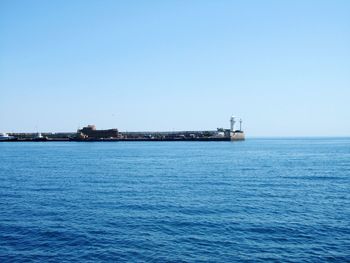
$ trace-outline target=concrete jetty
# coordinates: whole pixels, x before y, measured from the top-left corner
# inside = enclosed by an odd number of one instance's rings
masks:
[[[239,119],[239,129],[235,130],[236,117],[232,116],[230,120],[230,129],[218,128],[217,130],[195,131],[174,131],[168,132],[164,131],[148,132],[121,132],[117,129],[100,130],[96,129],[95,125],[89,125],[81,129],[78,129],[77,132],[55,133],[10,133],[6,136],[3,136],[3,140],[0,140],[0,142],[80,142],[93,142],[98,141],[105,142],[128,141],[240,141],[245,140],[245,135],[241,128],[242,128],[242,119]]]

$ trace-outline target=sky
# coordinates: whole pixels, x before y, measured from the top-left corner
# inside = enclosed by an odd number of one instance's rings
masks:
[[[121,131],[213,130],[219,127],[229,128],[229,119],[232,114],[243,118],[243,128],[248,136],[350,136],[350,1],[296,0],[277,1],[243,0],[210,0],[155,1],[75,0],[32,1],[0,0],[0,132],[46,132],[73,131],[88,124],[94,124],[99,128],[117,128]]]

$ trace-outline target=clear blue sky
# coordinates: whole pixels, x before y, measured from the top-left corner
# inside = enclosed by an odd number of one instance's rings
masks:
[[[72,131],[87,124],[96,124],[98,128],[118,128],[122,130],[154,130],[215,129],[219,127],[229,127],[229,118],[231,114],[242,116],[247,136],[342,136],[350,134],[350,1],[295,0],[285,1],[223,1],[219,0],[177,1],[88,1],[27,1],[1,0],[0,8],[0,132],[23,131]]]

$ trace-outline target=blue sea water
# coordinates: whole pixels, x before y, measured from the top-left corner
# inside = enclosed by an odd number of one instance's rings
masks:
[[[70,142],[0,143],[0,262],[350,262],[350,138],[306,138],[302,139],[249,139],[243,142],[98,142],[88,143]]]

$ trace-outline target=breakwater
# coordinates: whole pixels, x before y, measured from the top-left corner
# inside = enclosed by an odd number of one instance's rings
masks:
[[[232,116],[230,119],[230,129],[218,128],[216,130],[194,131],[171,131],[141,132],[119,132],[119,130],[115,128],[111,129],[98,130],[95,125],[89,125],[80,129],[75,132],[45,133],[18,133],[0,134],[0,141],[15,142],[35,142],[64,141],[70,142],[71,141],[79,142],[96,141],[110,142],[123,141],[239,141],[245,139],[245,135],[241,128],[242,128],[242,119],[239,119],[239,129],[235,130],[236,117]]]
[[[220,134],[216,131],[184,131],[180,132],[131,132],[119,133],[117,137],[111,137],[107,138],[103,137],[96,137],[82,136],[78,133],[10,133],[8,139],[4,140],[0,140],[0,142],[107,142],[130,141],[221,141],[244,140],[244,132],[238,131],[231,135]]]

